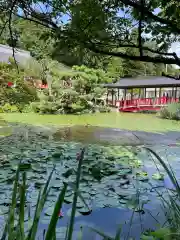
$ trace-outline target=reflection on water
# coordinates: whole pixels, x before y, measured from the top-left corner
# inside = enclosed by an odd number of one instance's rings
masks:
[[[86,125],[88,126],[82,126],[64,127],[59,129],[53,136],[54,140],[60,140],[73,141],[80,142],[88,144],[100,144],[104,145],[108,144],[121,145],[138,145],[139,141],[136,136],[132,133],[127,131],[125,131],[118,129],[100,127],[90,126]]]

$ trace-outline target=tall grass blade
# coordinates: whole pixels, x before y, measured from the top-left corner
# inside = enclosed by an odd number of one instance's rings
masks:
[[[25,236],[24,231],[24,216],[25,206],[26,194],[25,196],[26,192],[26,174],[24,171],[22,178],[23,178],[23,182],[21,186],[20,187],[20,210],[19,223],[20,231],[21,239],[24,239]]]
[[[45,202],[47,198],[49,192],[48,187],[54,171],[55,167],[54,167],[44,187],[42,194],[41,196],[41,192],[38,197],[38,200],[35,213],[33,221],[33,224],[29,234],[27,240],[35,240],[36,234],[37,234],[37,230],[40,218],[40,216],[44,207]]]
[[[73,198],[72,209],[70,220],[69,228],[68,233],[67,240],[71,240],[72,238],[74,223],[76,210],[76,206],[77,202],[78,194],[79,187],[81,174],[81,169],[84,157],[85,149],[86,148],[83,148],[78,159],[79,160],[77,172],[76,177],[76,182],[74,196]]]
[[[78,196],[82,201],[86,207],[87,207],[89,211],[91,211],[90,207],[88,205],[82,195],[80,191],[78,190],[77,192]],[[74,185],[75,184],[69,183],[68,184],[75,192],[76,188]]]
[[[90,230],[96,233],[102,237],[107,240],[114,240],[114,238],[109,236],[103,232],[99,230],[92,227],[89,227]]]
[[[122,229],[121,225],[120,225],[117,230],[116,233],[115,239],[113,240],[120,240],[121,231]]]
[[[58,198],[52,215],[49,226],[47,230],[46,236],[45,240],[49,240],[53,239],[53,237],[52,233],[55,232],[56,234],[56,227],[59,216],[59,213],[62,207],[62,205],[64,201],[65,194],[67,189],[67,183],[65,183],[63,188]]]
[[[20,170],[20,165],[19,165],[16,172],[14,183],[12,197],[11,205],[9,210],[8,227],[8,240],[14,240],[14,224],[15,216],[16,202],[16,198],[18,187],[19,174]]]
[[[39,191],[39,193],[38,197],[35,211],[34,216],[33,223],[32,221],[32,226],[30,228],[28,235],[26,239],[28,240],[33,239],[30,237],[32,237],[35,226],[33,225],[35,225],[35,221],[37,217],[39,205],[40,205],[41,193],[41,191]]]
[[[169,170],[168,166],[166,164],[160,156],[154,151],[150,148],[146,147],[144,147],[145,149],[149,151],[152,155],[154,155],[163,167],[167,173],[173,184],[176,189],[177,192],[180,199],[180,187],[177,181],[177,180],[171,170]]]

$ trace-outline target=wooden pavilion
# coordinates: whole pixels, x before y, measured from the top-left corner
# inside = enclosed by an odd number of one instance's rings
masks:
[[[107,88],[107,96],[106,101],[108,105],[112,106],[117,107],[119,111],[128,112],[135,112],[147,110],[156,111],[160,110],[162,106],[166,106],[169,103],[175,102],[179,102],[180,98],[180,80],[176,80],[172,78],[148,76],[149,77],[143,76],[144,77],[132,78],[121,78],[118,82],[110,84],[106,84],[103,86]]]

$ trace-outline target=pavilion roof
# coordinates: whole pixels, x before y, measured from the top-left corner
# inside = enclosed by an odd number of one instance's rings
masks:
[[[118,88],[122,89],[129,88],[152,88],[175,87],[180,87],[180,80],[177,80],[172,78],[157,76],[141,76],[143,77],[131,78],[123,78],[118,81],[115,83],[108,84],[104,84],[104,87],[113,88]]]

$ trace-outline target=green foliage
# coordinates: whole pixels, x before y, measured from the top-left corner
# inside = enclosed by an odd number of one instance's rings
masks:
[[[4,113],[8,113],[19,112],[19,110],[17,106],[15,105],[11,105],[8,103],[6,103],[6,104],[0,107],[0,111]]]
[[[9,64],[5,63],[0,63],[0,87],[1,85],[0,92],[0,105],[3,106],[8,103],[10,109],[10,104],[12,106],[16,105],[16,106],[20,112],[24,106],[25,105],[38,98],[37,97],[37,96],[35,88],[33,87],[28,86],[24,81],[24,71],[20,66],[18,71],[16,66],[13,60],[10,59],[10,60]],[[16,86],[12,87],[7,87],[8,82],[12,82]],[[5,111],[6,111],[11,111],[7,106],[7,110],[5,106]],[[14,110],[15,112],[15,107],[11,108],[13,112]]]
[[[180,120],[180,103],[170,103],[172,104],[168,104],[168,106],[162,108],[160,112],[160,117],[162,118],[176,120]]]
[[[46,114],[60,114],[64,113],[78,114],[82,113],[95,112],[97,108],[97,110],[101,112],[108,112],[109,110],[104,105],[105,103],[103,99],[101,99],[106,90],[106,89],[100,86],[101,84],[109,81],[109,77],[107,75],[103,70],[87,68],[86,66],[74,66],[71,71],[63,72],[61,73],[57,66],[53,66],[55,62],[51,62],[52,69],[48,64],[44,63],[49,70],[49,77],[46,78],[47,80],[51,78],[51,83],[47,85],[49,86],[49,91],[45,90],[42,92],[38,93],[39,102],[35,102],[31,103],[32,110],[37,113]]]

